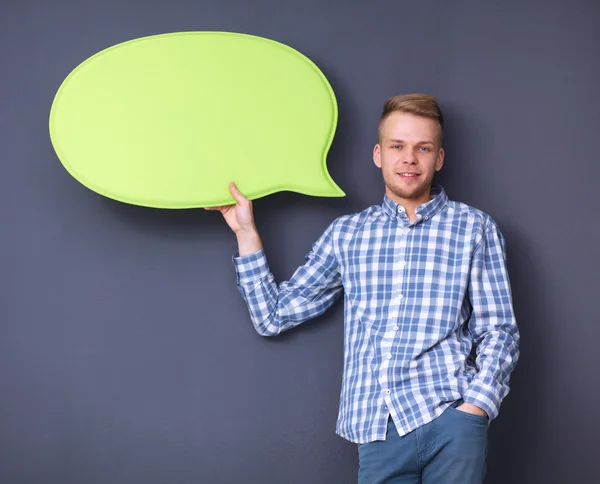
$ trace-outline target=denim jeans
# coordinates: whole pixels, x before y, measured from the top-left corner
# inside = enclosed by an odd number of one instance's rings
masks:
[[[359,484],[482,484],[485,475],[487,447],[488,417],[475,415],[455,409],[463,401],[458,401],[435,420],[405,435],[400,437],[391,418],[388,422],[386,441],[377,441],[359,445]]]

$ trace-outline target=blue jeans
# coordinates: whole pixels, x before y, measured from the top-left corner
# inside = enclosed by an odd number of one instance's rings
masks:
[[[454,409],[458,402],[436,419],[401,437],[399,435],[392,420],[388,420],[387,439],[359,445],[359,484],[482,484],[485,475],[486,466],[488,418],[467,413]]]

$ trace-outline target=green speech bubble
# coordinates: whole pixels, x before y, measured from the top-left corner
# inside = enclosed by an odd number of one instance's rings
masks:
[[[221,32],[182,32],[140,38],[111,47],[89,58],[72,71],[59,88],[50,111],[50,137],[59,159],[72,176],[88,188],[107,197],[132,204],[161,208],[207,207],[235,203],[228,190],[228,183],[233,180],[250,200],[281,191],[293,191],[312,196],[337,197],[345,195],[328,174],[326,158],[337,125],[337,106],[334,93],[322,72],[307,58],[294,49],[274,41],[250,35]]]

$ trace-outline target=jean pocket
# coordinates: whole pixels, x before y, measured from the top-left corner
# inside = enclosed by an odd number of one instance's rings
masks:
[[[489,421],[489,417],[484,415],[478,415],[460,410],[451,405],[448,409],[450,413],[469,419],[473,421],[484,423],[487,425]]]

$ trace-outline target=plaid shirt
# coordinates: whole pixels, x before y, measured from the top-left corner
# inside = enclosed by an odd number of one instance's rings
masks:
[[[336,433],[357,444],[385,439],[387,422],[390,415],[401,436],[435,419],[453,402],[461,398],[485,410],[491,419],[497,416],[500,404],[509,391],[509,377],[518,360],[519,334],[513,312],[510,285],[505,262],[505,244],[498,227],[488,215],[467,205],[449,200],[441,187],[433,186],[432,200],[416,208],[417,221],[411,223],[402,207],[386,197],[381,205],[372,206],[361,212],[336,219],[313,246],[304,265],[298,268],[289,280],[278,285],[270,271],[263,251],[242,257],[234,256],[239,290],[247,303],[255,329],[263,336],[276,335],[324,312],[344,291],[344,368]]]

